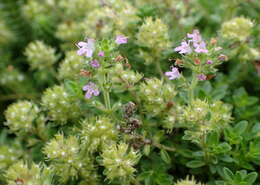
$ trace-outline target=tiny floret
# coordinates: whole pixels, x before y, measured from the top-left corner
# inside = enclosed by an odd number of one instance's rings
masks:
[[[85,91],[86,91],[85,98],[90,99],[94,94],[94,96],[98,96],[100,93],[97,87],[93,82],[90,82],[82,88],[84,92]]]
[[[180,77],[180,72],[179,74],[178,68],[174,67],[172,67],[172,71],[166,72],[165,71],[165,75],[170,79],[168,80],[173,80]]]
[[[122,35],[118,35],[116,38],[115,42],[119,45],[124,44],[126,44],[128,42],[128,38]]]
[[[95,50],[94,39],[88,39],[87,42],[84,42],[82,41],[77,44],[78,49],[79,48],[77,52],[78,55],[82,56],[86,55],[85,56],[89,58],[92,57],[94,50]]]

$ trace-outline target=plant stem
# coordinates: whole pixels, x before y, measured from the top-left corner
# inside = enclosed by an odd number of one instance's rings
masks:
[[[192,80],[190,85],[189,94],[188,92],[190,102],[194,100],[194,91],[197,85],[198,81],[196,73],[193,72],[192,76]]]
[[[135,185],[141,185],[139,181],[133,177],[131,177],[131,182]]]
[[[162,78],[163,78],[164,74],[163,76],[163,72],[160,65],[159,61],[156,61],[156,68]]]
[[[152,143],[152,145],[154,145],[156,147],[160,149],[163,149],[168,151],[172,151],[172,152],[177,150],[175,148],[166,146],[159,143]]]
[[[111,108],[110,98],[109,89],[107,89],[106,85],[107,83],[106,78],[106,74],[103,74],[103,86],[102,84],[103,88],[102,86],[103,91],[103,95],[106,108],[106,109],[110,110]]]
[[[24,98],[31,99],[35,99],[40,95],[34,94],[12,94],[10,95],[6,95],[2,96],[1,94],[0,99],[0,101],[4,101],[18,99]]]

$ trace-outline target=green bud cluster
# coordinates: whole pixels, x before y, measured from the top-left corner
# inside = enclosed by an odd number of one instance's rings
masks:
[[[14,103],[8,107],[8,108],[5,113],[6,120],[5,125],[7,125],[11,131],[15,133],[28,132],[32,132],[34,127],[34,124],[35,122],[44,121],[44,118],[39,115],[40,111],[39,107],[35,104],[29,101],[21,101]]]
[[[143,75],[139,73],[129,69],[124,69],[124,68],[123,64],[119,63],[117,63],[112,69],[111,67],[110,76],[111,80],[114,87],[112,88],[118,91],[126,89],[133,88],[135,84],[139,82],[143,77]]]
[[[61,63],[58,72],[59,79],[76,79],[78,76],[79,78],[80,70],[84,68],[84,58],[81,58],[83,57],[77,55],[75,51],[68,51],[66,54],[66,56],[62,63],[61,61]]]
[[[83,144],[86,148],[88,152],[94,152],[98,150],[98,149],[102,149],[101,150],[111,144],[116,142],[117,136],[118,134],[114,124],[109,118],[105,117],[100,117],[96,120],[84,120],[82,123],[81,139]]]
[[[6,169],[13,164],[21,157],[23,153],[20,147],[20,146],[15,143],[11,145],[1,145],[0,148],[0,171]],[[0,177],[1,179],[1,174]]]
[[[84,0],[60,0],[58,3],[58,5],[64,13],[64,15],[70,18],[77,18],[85,16],[88,11],[91,10],[92,10],[99,5],[99,3],[98,1]]]
[[[55,49],[47,45],[41,41],[37,40],[37,41],[32,42],[26,47],[25,52],[26,57],[29,64],[32,69],[42,69],[49,68],[56,62],[57,58],[57,56],[55,56]]]
[[[106,7],[102,8],[98,8],[90,12],[89,13],[86,17],[86,18],[82,23],[84,27],[84,35],[86,35],[90,38],[105,37],[111,34],[112,31],[113,33],[113,23],[111,17],[111,16],[113,13],[110,8]]]
[[[138,33],[137,34],[137,42],[141,45],[150,48],[152,52],[151,52],[149,52],[149,56],[152,53],[153,58],[154,57],[158,57],[160,56],[162,51],[165,50],[167,50],[170,46],[170,44],[168,32],[168,26],[165,24],[164,24],[162,20],[158,18],[154,20],[150,17],[148,17],[140,28]],[[145,53],[141,52],[142,55],[145,55],[143,54]],[[145,61],[148,63],[149,63],[149,61]]]
[[[181,180],[174,184],[175,185],[204,185],[202,183],[196,182],[196,181],[193,176],[190,180],[188,176],[185,180]]]
[[[0,45],[2,45],[6,44],[11,40],[12,40],[14,36],[10,29],[9,29],[3,20],[2,21],[0,17]]]
[[[220,101],[217,101],[210,104],[208,102],[197,99],[193,101],[192,100],[191,104],[183,108],[183,115],[182,113],[183,121],[186,127],[188,127],[188,131],[185,132],[186,136],[190,136],[190,140],[196,140],[206,133],[215,130],[220,130],[222,129],[230,123],[232,119],[231,115],[231,111],[232,107]]]
[[[37,15],[41,15],[48,14],[48,10],[47,6],[42,6],[44,5],[36,0],[29,0],[22,8],[22,12],[25,17],[29,20],[33,20],[37,18]]]
[[[17,87],[19,84],[20,83],[24,81],[25,79],[25,75],[16,69],[12,68],[11,70],[8,69],[1,71],[0,76],[0,85],[6,87],[10,88]]]
[[[134,173],[136,170],[133,166],[138,163],[140,157],[139,153],[135,152],[132,148],[129,149],[128,145],[124,143],[119,143],[121,144],[114,144],[105,148],[102,153],[101,155],[102,159],[103,157],[102,164],[105,168],[104,172],[108,179],[112,180],[117,179],[121,180],[119,181],[123,183],[124,183],[128,182],[130,178],[128,177],[133,177]]]
[[[164,84],[163,81],[156,78],[150,78],[152,79],[148,79],[140,85],[140,97],[142,101],[143,99],[143,107],[145,112],[149,112],[149,114],[153,115],[157,115],[167,108],[167,106],[168,102],[172,101],[173,97],[177,94],[176,93],[174,89],[174,86],[169,84]]]
[[[56,85],[55,87],[49,88],[45,91],[43,96],[42,99],[42,104],[43,108],[47,110],[50,118],[51,119],[60,123],[58,124],[64,124],[69,120],[78,118],[81,115],[80,104],[79,100],[77,98],[69,96],[69,95],[61,84],[60,86]]]
[[[51,185],[52,183],[52,178],[53,176],[51,170],[48,168],[39,166],[39,165],[33,163],[29,166],[28,164],[24,164],[24,162],[20,161],[11,166],[6,172],[5,176],[7,180],[7,184],[10,185]]]
[[[82,39],[82,32],[84,32],[84,25],[80,22],[70,21],[66,21],[59,24],[58,23],[57,29],[55,34],[57,38],[58,38],[63,42],[62,44],[62,48],[65,49],[76,48],[74,47],[76,46],[71,43],[76,43],[77,41]]]
[[[242,17],[236,17],[238,18],[234,18],[229,21],[223,23],[221,29],[221,33],[225,38],[232,39],[240,41],[243,41],[247,39],[247,38],[250,34],[254,25],[252,21],[246,18]]]
[[[82,177],[86,177],[86,178],[90,176],[92,170],[94,169],[92,164],[90,158],[85,155],[84,154],[84,158],[81,156],[80,151],[80,144],[78,138],[75,136],[68,136],[66,139],[63,134],[58,134],[46,144],[43,150],[44,154],[47,156],[47,160],[52,162],[51,163],[50,167],[53,169],[54,173],[60,177],[60,181],[64,182],[68,182],[69,178],[73,178],[77,179],[80,175]]]
[[[116,31],[125,33],[128,32],[129,29],[131,29],[132,24],[136,23],[140,20],[139,19],[137,15],[137,8],[133,7],[129,2],[120,0],[108,0],[109,4],[112,8],[111,11],[115,13],[111,14],[114,16],[112,17],[113,21],[114,25],[115,23]]]

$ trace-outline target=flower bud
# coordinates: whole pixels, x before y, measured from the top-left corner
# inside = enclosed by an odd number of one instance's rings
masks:
[[[81,150],[79,142],[77,137],[75,136],[70,135],[69,137],[65,138],[63,134],[56,134],[55,137],[46,144],[43,150],[44,154],[48,157],[46,158],[51,161],[51,166],[50,166],[57,175],[61,177],[60,181],[64,183],[65,182],[67,182],[69,178],[77,178],[82,173],[84,177],[88,177],[93,169],[93,166],[91,161],[89,157],[85,155],[82,157],[80,151],[81,153]]]
[[[31,132],[33,129],[34,125],[33,125],[37,118],[40,118],[39,114],[40,110],[38,106],[35,104],[29,101],[20,101],[10,105],[7,109],[5,113],[6,120],[5,125],[7,125],[12,132],[16,133],[27,132]]]
[[[15,163],[22,155],[22,153],[21,146],[15,143],[11,145],[10,144],[6,145],[1,145],[0,148],[0,169],[2,170],[6,169],[11,165]],[[1,174],[0,177],[1,179]]]
[[[152,54],[150,53],[148,54],[153,56],[154,57],[158,57],[156,56],[160,55],[163,50],[167,50],[169,48],[170,44],[168,33],[168,29],[167,25],[163,23],[161,19],[157,19],[153,20],[150,16],[149,18],[147,18],[142,26],[141,26],[137,35],[137,41],[140,45],[145,46],[151,49],[152,50]],[[141,55],[145,56],[144,54]]]
[[[71,51],[70,51],[66,53],[66,56],[62,63],[61,63],[59,68],[58,75],[60,79],[74,79],[80,76],[80,73],[81,71],[84,67],[84,58],[83,58],[75,53],[77,52]]]
[[[21,160],[10,167],[6,172],[5,176],[7,180],[7,184],[10,185],[35,185],[52,184],[52,181],[53,175],[50,169],[46,167],[41,167],[38,165],[34,163],[33,163],[29,166],[28,164],[24,164]]]
[[[33,42],[32,42],[26,47],[25,52],[26,57],[29,64],[32,69],[42,69],[51,67],[55,62],[56,62],[57,58],[55,55],[55,50],[49,46],[45,45],[42,41],[35,41]]]
[[[68,94],[63,86],[58,86],[56,85],[55,87],[49,88],[45,91],[43,96],[42,99],[42,104],[43,106],[48,112],[49,117],[53,120],[59,122],[59,124],[64,124],[69,120],[77,119],[81,114],[80,105],[80,103],[78,99],[74,97],[69,96],[69,94]]]
[[[236,17],[238,18],[234,18],[229,21],[223,23],[221,28],[221,32],[224,38],[232,39],[242,41],[246,40],[247,38],[250,34],[254,25],[252,21],[243,17]]]
[[[103,157],[102,164],[105,168],[104,172],[108,179],[112,180],[116,179],[123,180],[128,179],[133,176],[136,170],[133,166],[138,163],[138,161],[140,157],[140,155],[131,148],[130,151],[128,145],[124,143],[120,143],[119,145],[115,144],[106,146],[101,155],[102,159]]]
[[[143,82],[140,86],[140,97],[143,101],[143,107],[145,111],[154,116],[159,114],[163,110],[167,109],[167,105],[169,101],[171,101],[176,94],[175,89],[174,91],[174,86],[169,84],[163,84],[163,80],[162,82],[161,80],[154,78],[146,80],[144,83]]]
[[[75,50],[75,45],[72,44],[77,42],[77,41],[82,39],[82,32],[84,32],[84,28],[81,22],[69,21],[65,21],[67,22],[63,22],[59,24],[58,23],[56,34],[55,32],[56,37],[63,41],[62,48],[65,49],[69,49],[74,48]]]
[[[204,185],[202,183],[196,182],[196,181],[193,176],[190,180],[189,177],[188,177],[184,180],[180,180],[176,183],[173,185]]]
[[[105,146],[115,142],[118,134],[114,124],[113,123],[109,118],[105,117],[101,117],[96,120],[84,120],[82,123],[83,129],[82,127],[81,135],[81,139],[83,143],[86,147],[89,152],[94,152],[100,149],[103,149],[104,147]]]

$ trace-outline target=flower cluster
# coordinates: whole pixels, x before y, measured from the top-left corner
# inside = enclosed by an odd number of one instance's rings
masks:
[[[157,115],[161,113],[163,111],[167,109],[167,105],[173,98],[176,94],[176,92],[173,85],[165,84],[161,80],[154,78],[150,78],[152,79],[148,79],[140,85],[140,97],[143,101],[143,108],[145,112],[149,112],[149,114],[153,115]]]
[[[6,169],[13,164],[19,159],[20,159],[23,153],[21,147],[18,143],[12,143],[14,144],[4,145],[0,146],[0,169]],[[1,176],[0,174],[0,178],[1,180]]]
[[[190,54],[194,51],[193,50],[197,53],[208,53],[208,49],[206,48],[206,44],[203,40],[198,30],[193,30],[193,33],[189,34],[189,32],[187,35],[188,41],[183,41],[181,44],[181,46],[179,46],[174,49],[175,51],[180,53],[181,54]]]
[[[56,174],[60,177],[60,181],[64,182],[68,181],[70,177],[73,178],[79,178],[80,176],[87,177],[87,178],[92,175],[92,170],[94,170],[94,168],[92,164],[92,162],[89,157],[85,156],[81,156],[80,151],[81,153],[81,150],[79,142],[77,137],[73,136],[68,136],[70,137],[65,138],[63,134],[56,134],[55,137],[46,144],[43,150],[44,154],[47,156],[47,160],[52,161],[51,167],[55,173]]]
[[[52,182],[53,174],[52,176],[52,171],[48,168],[39,166],[39,165],[33,163],[30,165],[23,163],[25,162],[19,161],[11,166],[6,172],[5,177],[6,175],[7,183],[9,185],[21,185],[25,184],[30,185],[36,185],[51,184]]]
[[[59,78],[62,79],[74,79],[79,78],[80,72],[84,67],[84,59],[76,54],[75,51],[70,51],[66,53],[66,57],[65,58],[60,65],[58,73]]]
[[[104,172],[108,179],[112,180],[116,178],[120,180],[123,184],[129,182],[129,177],[133,176],[135,171],[137,171],[132,167],[138,162],[139,158],[139,154],[132,149],[129,149],[128,145],[124,143],[119,143],[121,144],[114,144],[110,146],[107,146],[103,151],[101,155],[102,159],[102,164],[105,168]]]
[[[135,87],[135,84],[139,82],[143,77],[143,75],[139,73],[129,69],[124,69],[124,65],[122,63],[118,63],[110,70],[111,80],[113,85],[113,89],[118,92],[126,90],[130,90],[130,89]]]
[[[58,121],[59,124],[64,124],[69,120],[78,118],[82,113],[80,109],[80,102],[77,98],[69,96],[69,95],[66,91],[66,89],[62,86],[55,86],[51,88],[48,88],[44,93],[44,94],[42,98],[42,105],[44,109],[46,109],[51,120]]]
[[[220,130],[224,128],[232,121],[231,112],[232,107],[231,106],[220,101],[213,102],[211,103],[197,99],[193,101],[192,101],[190,105],[185,107],[184,108],[181,116],[183,117],[183,122],[184,124],[188,129],[185,134],[187,139],[192,140],[195,142],[203,135],[214,130]],[[188,122],[189,124],[186,123]]]
[[[81,139],[83,144],[88,152],[94,152],[98,150],[103,149],[109,145],[115,142],[116,142],[117,136],[118,135],[117,130],[114,123],[108,118],[106,117],[101,117],[96,120],[92,119],[93,120],[84,120],[82,123]]]
[[[147,58],[146,63],[149,64],[155,62],[160,62],[155,59],[158,58],[162,51],[169,49],[170,45],[168,31],[169,33],[168,27],[162,20],[157,18],[158,19],[153,20],[153,18],[149,17],[145,20],[145,21],[143,25],[141,26],[137,35],[137,42],[142,46],[148,47],[151,50],[147,53],[146,51],[141,50],[140,53],[141,56],[151,56],[152,58]]]
[[[15,133],[24,132],[32,132],[33,130],[34,124],[40,121],[44,121],[42,116],[41,118],[40,115],[40,110],[38,106],[33,103],[29,101],[20,101],[9,106],[5,113],[6,121],[5,125],[7,125],[11,131]]]
[[[222,24],[221,33],[225,38],[232,39],[240,41],[245,41],[248,37],[249,36],[254,25],[252,21],[243,17],[236,17]]]
[[[42,69],[49,68],[56,62],[57,58],[57,57],[55,54],[55,49],[51,48],[53,47],[48,46],[41,41],[34,41],[29,44],[25,50],[25,54],[27,58],[27,60],[29,64],[32,69]]]
[[[185,180],[181,180],[174,184],[175,185],[204,185],[202,183],[196,182],[196,181],[193,176],[190,180],[188,176]]]

